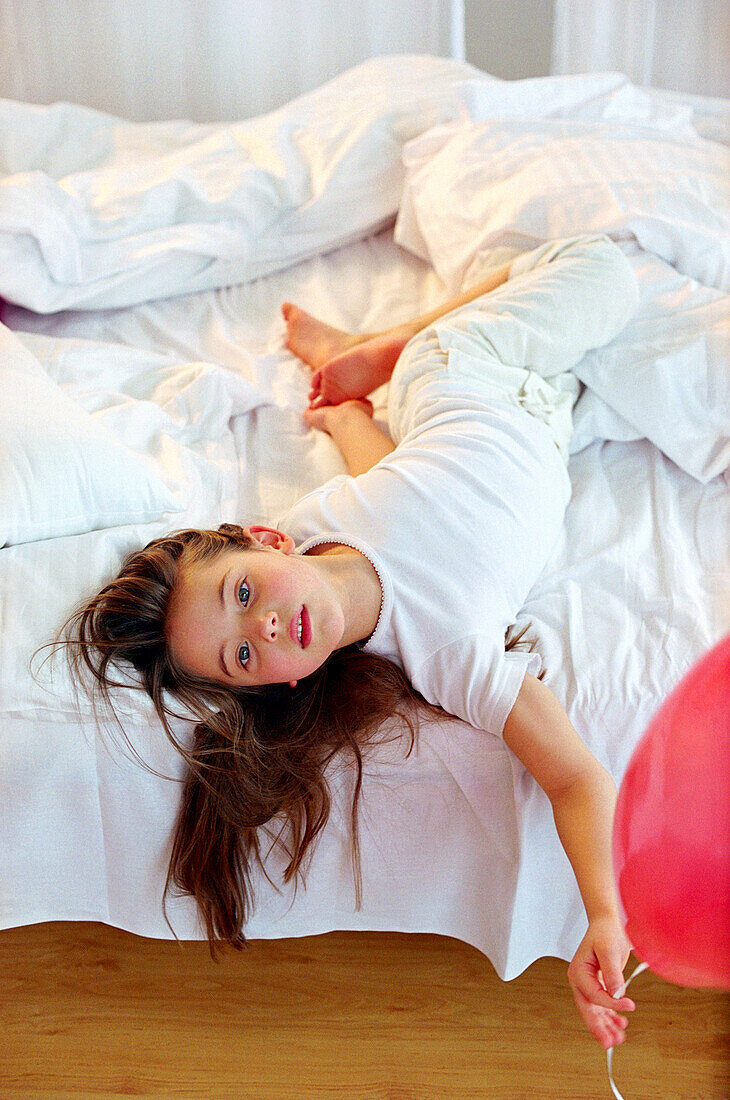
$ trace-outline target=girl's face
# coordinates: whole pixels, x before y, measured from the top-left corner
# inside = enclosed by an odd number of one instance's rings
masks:
[[[341,643],[345,628],[345,616],[336,593],[316,565],[316,560],[293,553],[294,545],[290,538],[271,531],[262,539],[270,543],[257,550],[233,549],[207,561],[184,567],[172,596],[166,624],[166,641],[176,662],[188,673],[231,687],[255,686],[296,681],[317,670]]]

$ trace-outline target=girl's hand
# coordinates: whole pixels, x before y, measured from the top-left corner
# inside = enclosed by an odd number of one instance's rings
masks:
[[[332,435],[338,423],[350,416],[354,409],[372,419],[374,412],[374,408],[371,402],[365,399],[358,400],[347,400],[335,405],[319,405],[315,407],[309,406],[303,414],[304,422],[307,427],[318,429]]]
[[[581,1017],[591,1033],[605,1050],[624,1041],[628,1021],[615,1010],[634,1011],[635,1003],[625,996],[615,1001],[610,994],[624,985],[623,971],[630,953],[630,944],[618,918],[608,915],[593,920],[568,969],[568,977],[576,1004]]]

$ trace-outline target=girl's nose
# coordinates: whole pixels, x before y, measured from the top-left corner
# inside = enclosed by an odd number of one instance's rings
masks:
[[[267,612],[262,616],[259,624],[262,638],[267,641],[272,641],[277,637],[278,623],[277,615],[273,612]]]

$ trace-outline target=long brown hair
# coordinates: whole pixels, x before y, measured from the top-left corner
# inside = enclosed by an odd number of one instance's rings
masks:
[[[352,646],[337,651],[315,672],[294,687],[230,688],[186,674],[173,660],[165,641],[165,619],[180,570],[230,550],[257,548],[239,526],[225,524],[216,531],[183,530],[155,540],[126,558],[117,577],[73,614],[62,629],[60,643],[67,645],[72,670],[81,681],[90,671],[92,686],[113,710],[112,688],[128,685],[111,677],[116,662],[129,662],[135,668],[169,738],[188,764],[173,840],[162,910],[171,929],[164,901],[171,887],[196,898],[213,957],[221,944],[240,949],[246,944],[243,928],[253,908],[252,870],[256,862],[266,874],[261,852],[261,831],[281,845],[289,859],[283,882],[303,875],[302,860],[328,820],[332,800],[324,771],[338,752],[349,749],[357,763],[352,808],[352,856],[357,908],[361,906],[362,884],[357,810],[362,786],[364,746],[403,736],[403,722],[411,737],[406,758],[414,747],[420,712],[446,719],[445,713],[419,696],[397,664]],[[179,715],[169,706],[167,692],[196,719],[192,749],[178,742],[168,719]],[[278,836],[270,831],[274,821],[279,823]]]

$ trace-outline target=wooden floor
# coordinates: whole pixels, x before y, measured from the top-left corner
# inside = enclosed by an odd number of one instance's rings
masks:
[[[514,982],[502,983],[482,954],[458,941],[427,935],[340,933],[303,939],[254,942],[246,952],[212,963],[205,944],[150,941],[97,924],[56,923],[0,932],[0,1098],[138,1096],[283,1100],[323,1097],[341,1100],[467,1100],[473,1098],[576,1100],[611,1097],[604,1053],[584,1029],[573,1006],[562,960],[542,959]],[[729,1034],[730,996],[670,986],[646,971],[629,990],[637,1003],[626,1044],[616,1052],[613,1072],[626,1100],[705,1100],[730,1097]]]

